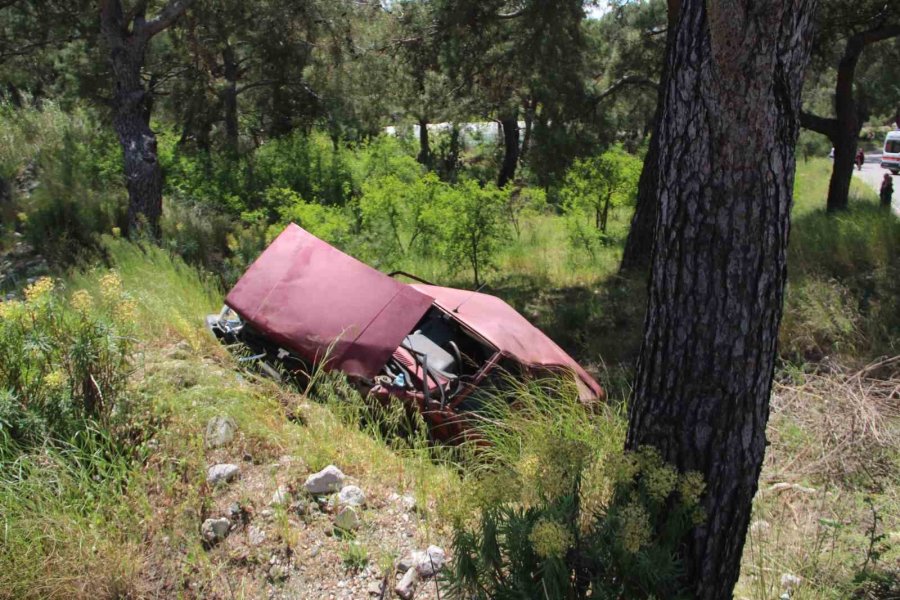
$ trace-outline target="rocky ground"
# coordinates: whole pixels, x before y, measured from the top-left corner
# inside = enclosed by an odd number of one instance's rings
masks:
[[[361,480],[345,475],[337,464],[313,473],[301,456],[282,455],[275,460],[260,460],[242,449],[241,433],[232,418],[221,414],[208,420],[204,437],[207,467],[205,511],[196,516],[197,536],[203,541],[204,561],[221,570],[220,584],[209,587],[208,578],[174,577],[170,568],[161,570],[151,586],[157,593],[176,594],[179,587],[197,585],[199,589],[185,590],[190,597],[253,597],[346,600],[364,598],[401,598],[405,600],[441,598],[437,572],[445,566],[447,555],[436,543],[442,543],[412,494],[374,480]],[[165,537],[154,540],[157,554],[177,553],[178,542]]]

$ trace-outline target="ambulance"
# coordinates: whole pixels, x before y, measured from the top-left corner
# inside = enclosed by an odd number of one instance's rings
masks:
[[[900,175],[900,130],[888,132],[885,139],[881,163],[882,168],[890,170],[893,175]]]

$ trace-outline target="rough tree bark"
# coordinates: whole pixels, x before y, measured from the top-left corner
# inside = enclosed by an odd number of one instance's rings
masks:
[[[238,91],[237,82],[239,75],[239,69],[236,56],[232,46],[228,43],[222,51],[223,73],[226,84],[221,93],[224,115],[224,122],[226,145],[230,153],[234,156],[238,155],[239,145],[238,99]]]
[[[741,554],[766,443],[765,433],[786,273],[785,264],[803,74],[808,59],[815,0],[732,0],[720,2],[684,0],[675,29],[659,135],[659,206],[643,344],[637,371],[626,446],[631,450],[649,444],[682,471],[699,471],[707,482],[702,501],[707,520],[690,531],[680,551],[684,572],[682,581],[690,597],[700,600],[730,599],[739,574]]]
[[[519,145],[520,130],[518,123],[518,109],[509,112],[501,117],[500,122],[503,137],[504,153],[503,161],[499,173],[497,183],[498,187],[503,187],[513,179],[518,163],[520,146]]]
[[[806,113],[801,113],[801,124],[806,128],[827,136],[834,147],[834,159],[827,200],[827,211],[831,213],[844,210],[848,207],[849,193],[860,131],[869,117],[866,105],[855,99],[853,88],[855,73],[861,55],[865,47],[880,41],[900,36],[900,24],[882,26],[854,34],[848,38],[838,66],[834,100],[835,118],[824,118]]]
[[[664,99],[664,92],[668,77],[668,63],[681,0],[668,0],[667,15],[666,52],[660,74],[660,82],[653,124],[647,151],[639,180],[635,208],[620,264],[620,272],[638,271],[649,268],[652,253],[658,206],[658,189],[659,131]]]
[[[425,118],[421,116],[418,120],[419,132],[419,142],[420,148],[417,157],[417,161],[428,169],[430,169],[432,165],[432,153],[430,147],[428,127],[429,121]]]
[[[148,45],[153,36],[170,27],[192,2],[192,0],[170,0],[153,19],[147,20],[145,14],[146,2],[137,2],[134,8],[126,14],[120,0],[100,0],[100,28],[108,47],[114,82],[112,103],[113,125],[123,150],[124,174],[129,195],[128,234],[133,235],[144,232],[155,238],[160,234],[159,224],[162,211],[162,193],[163,177],[157,154],[156,136],[149,126],[151,98],[141,76]]]

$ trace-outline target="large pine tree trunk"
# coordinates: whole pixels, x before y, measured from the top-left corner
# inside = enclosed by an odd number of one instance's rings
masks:
[[[138,3],[126,17],[120,0],[100,0],[100,28],[107,45],[113,74],[113,95],[111,105],[113,116],[113,126],[123,150],[124,173],[129,196],[128,235],[148,234],[154,238],[159,239],[162,208],[163,174],[158,160],[156,135],[149,126],[152,99],[143,82],[141,74],[148,45],[153,36],[171,26],[184,12],[193,0],[170,0],[160,8],[155,18],[146,19],[146,3]]]
[[[620,272],[641,270],[649,268],[653,246],[658,207],[659,151],[659,137],[660,121],[664,106],[665,93],[668,77],[669,54],[672,50],[673,32],[677,24],[677,19],[681,4],[680,0],[668,0],[668,22],[666,50],[660,74],[660,84],[649,143],[638,185],[635,209],[626,241],[620,266]]]
[[[134,36],[125,39],[122,45],[112,50],[111,59],[115,81],[115,89],[113,97],[113,125],[123,150],[125,180],[129,195],[128,224],[128,235],[145,233],[157,239],[160,234],[160,219],[162,211],[162,197],[163,177],[157,154],[157,139],[149,124],[150,112],[149,95],[140,76],[146,49],[146,41]]]
[[[234,50],[230,45],[226,45],[222,53],[223,65],[223,72],[226,84],[222,92],[222,100],[224,112],[224,118],[226,145],[231,155],[237,155],[239,148],[238,96],[237,82],[238,76],[238,65]]]
[[[742,550],[765,448],[765,431],[786,273],[785,266],[802,75],[807,61],[814,0],[780,0],[712,2],[684,0],[674,35],[659,136],[659,207],[644,336],[629,423],[628,449],[650,444],[682,471],[699,470],[707,486],[702,502],[707,521],[691,530],[680,554],[685,570],[683,581],[693,599],[729,599],[738,577]]]
[[[645,269],[649,266],[653,244],[658,202],[659,117],[662,107],[661,98],[654,119],[656,124],[651,133],[647,152],[639,180],[635,209],[626,241],[620,266],[621,272]]]
[[[497,182],[498,187],[503,187],[513,179],[518,163],[520,146],[519,141],[520,131],[518,123],[518,110],[514,110],[501,117],[500,122],[503,137],[504,155]]]
[[[420,149],[416,160],[425,167],[430,169],[432,165],[432,155],[430,147],[428,124],[428,120],[423,117],[418,119],[419,133],[419,141]]]
[[[835,92],[835,107],[836,121],[833,142],[835,151],[834,160],[827,201],[827,212],[845,210],[848,206],[849,194],[859,135],[862,126],[868,116],[855,100],[853,92],[853,82],[857,65],[864,46],[861,40],[850,39],[847,44],[838,67],[837,81]]]

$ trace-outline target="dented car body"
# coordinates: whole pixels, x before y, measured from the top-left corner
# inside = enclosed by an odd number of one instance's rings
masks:
[[[520,375],[558,373],[574,378],[581,401],[590,402],[603,398],[603,389],[578,363],[504,301],[491,295],[421,283],[407,284],[367,266],[292,223],[273,241],[228,293],[222,313],[208,317],[208,326],[221,340],[246,343],[254,358],[268,364],[277,363],[286,373],[301,373],[315,366],[343,372],[366,393],[385,402],[394,396],[422,413],[436,438],[451,441],[465,432],[466,413],[477,408],[477,390],[495,384],[507,374]]]

